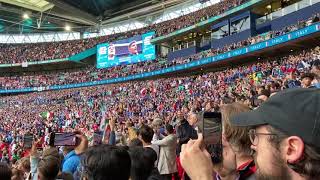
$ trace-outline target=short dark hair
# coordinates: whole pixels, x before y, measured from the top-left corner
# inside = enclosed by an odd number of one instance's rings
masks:
[[[314,78],[317,76],[313,73],[306,73],[301,76],[301,80],[305,78],[309,78],[311,81],[315,79]]]
[[[139,130],[139,134],[144,142],[149,143],[151,143],[154,133],[153,129],[150,127],[146,125],[143,125]]]
[[[81,159],[81,164],[83,168],[83,176],[90,180],[102,180],[106,179],[129,180],[130,175],[131,160],[128,151],[123,147],[119,146],[101,145],[97,145],[99,146],[90,147],[83,155]]]
[[[69,172],[62,172],[58,174],[57,179],[68,180],[73,180],[73,175]]]
[[[277,90],[280,89],[281,85],[277,82],[273,82],[272,84],[271,82],[271,86],[272,88]]]
[[[168,124],[167,123],[166,127],[165,127],[167,132],[171,134],[174,132],[174,129],[172,125]]]
[[[0,162],[0,175],[1,179],[6,180],[11,180],[12,172],[8,165],[6,163]]]
[[[288,163],[288,166],[294,171],[299,174],[307,177],[311,179],[318,179],[318,177],[320,173],[320,148],[314,147],[309,145],[305,143],[304,148],[304,152],[301,160],[295,163]],[[270,142],[277,150],[280,149],[280,145],[283,139],[287,138],[289,136],[288,135],[281,131],[277,129],[270,126],[266,126],[269,128],[267,128],[270,133],[275,134],[274,136],[270,136],[269,139]]]
[[[18,161],[19,165],[23,167],[25,171],[26,170],[28,172],[29,172],[31,168],[30,165],[30,159],[28,157],[24,157],[22,158]]]
[[[44,157],[39,161],[38,166],[39,175],[43,177],[42,178],[49,180],[55,180],[59,172],[60,168],[60,159],[54,156],[49,155]]]
[[[137,147],[131,147],[129,150],[130,155],[132,163],[131,166],[131,179],[133,180],[137,180],[148,179],[148,178],[151,174],[151,173],[154,168],[154,164],[157,158],[157,154],[156,153],[153,149],[149,148]]]
[[[143,147],[143,144],[141,140],[137,138],[135,138],[130,141],[128,146],[130,147],[134,147],[138,146]]]
[[[268,97],[270,97],[270,93],[271,94],[269,90],[265,89],[262,89],[259,95],[260,97],[260,95],[264,95]]]

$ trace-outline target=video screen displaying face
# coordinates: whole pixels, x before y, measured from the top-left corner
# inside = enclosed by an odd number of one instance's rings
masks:
[[[116,53],[116,48],[114,44],[110,44],[108,48],[108,59],[110,60],[114,60]]]
[[[138,49],[136,41],[133,41],[129,44],[128,49],[130,54],[138,54]]]

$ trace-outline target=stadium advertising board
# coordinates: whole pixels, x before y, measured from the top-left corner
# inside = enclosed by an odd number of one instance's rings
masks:
[[[97,68],[106,68],[119,65],[125,64],[129,64],[146,61],[150,60],[154,60],[156,58],[155,51],[155,45],[151,44],[151,39],[155,34],[155,32],[148,32],[148,33],[121,40],[110,43],[99,44],[97,47]]]

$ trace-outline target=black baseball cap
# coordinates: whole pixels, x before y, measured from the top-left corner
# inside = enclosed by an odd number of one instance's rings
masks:
[[[290,136],[298,136],[303,139],[304,142],[308,144],[316,147],[320,147],[320,89],[312,88],[313,89],[301,88],[291,89],[282,91],[271,97],[259,107],[254,110],[245,113],[241,113],[238,115],[231,118],[231,123],[235,126],[252,126],[269,125],[281,131]]]

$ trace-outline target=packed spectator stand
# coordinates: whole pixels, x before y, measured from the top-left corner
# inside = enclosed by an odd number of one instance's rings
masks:
[[[90,48],[91,48],[100,43],[107,42],[111,42],[118,39],[122,39],[136,35],[145,33],[146,32],[152,30],[156,31],[157,36],[161,36],[165,35],[174,31],[194,24],[207,19],[208,18],[222,13],[245,2],[241,0],[226,0],[221,2],[194,12],[171,20],[156,24],[153,24],[147,27],[142,28],[123,33],[118,33],[106,36],[103,36],[95,38],[91,38],[79,40],[50,43],[22,44],[24,45],[4,44],[0,45],[0,64],[9,64],[26,62],[33,61],[39,61],[66,58]],[[169,29],[166,27],[172,27]]]
[[[127,180],[145,180],[149,179],[170,180],[249,179],[262,177],[272,179],[293,179],[304,177],[308,179],[317,179],[319,172],[319,136],[320,132],[318,107],[320,98],[320,46],[308,49],[292,51],[283,56],[266,58],[232,67],[226,67],[217,71],[179,77],[171,77],[79,88],[0,96],[0,179],[9,180],[67,179],[96,180],[108,179]],[[319,21],[319,13],[311,18],[278,31],[274,31],[226,46],[220,49],[212,49],[187,57],[171,61],[161,58],[151,61],[124,66],[119,66],[106,69],[98,69],[94,67],[59,73],[38,74],[25,76],[0,77],[0,89],[46,86],[85,82],[125,76],[142,72],[151,71],[208,57],[269,39],[302,28]],[[31,60],[44,60],[68,57],[92,47],[99,43],[133,35],[129,33],[93,39],[65,42],[18,45],[2,45],[0,55],[2,63],[16,63]],[[222,129],[223,163],[214,164],[203,144],[205,138],[199,130],[202,112],[210,112],[221,113]],[[236,0],[226,0],[215,5],[176,19],[152,26],[157,31],[157,35],[163,35],[204,20],[211,16],[219,14],[244,2]],[[65,133],[74,131],[76,140],[74,145],[55,147],[50,135],[54,132]],[[32,147],[26,147],[25,135],[33,135]],[[273,152],[270,162],[262,161],[267,159],[266,151]],[[253,114],[262,119],[254,119],[244,112]],[[264,136],[269,136],[270,145],[265,142]],[[281,154],[289,154],[293,156],[282,157]],[[183,22],[178,25],[172,23],[176,21]],[[96,135],[102,138],[97,143]],[[148,30],[144,29],[136,33]],[[163,28],[169,26],[173,28]]]
[[[319,14],[315,14],[315,15],[304,21],[302,21],[297,24],[286,27],[281,30],[268,32],[245,40],[228,45],[222,48],[212,49],[195,54],[188,57],[178,58],[171,61],[167,61],[166,58],[159,58],[153,61],[136,63],[138,64],[116,66],[106,69],[98,69],[94,67],[90,67],[82,69],[74,69],[70,71],[57,73],[51,73],[43,74],[42,72],[38,75],[24,75],[4,77],[0,77],[0,88],[3,89],[19,88],[32,87],[46,87],[52,85],[61,85],[87,82],[120,77],[124,77],[130,75],[138,73],[147,72],[169,67],[179,64],[183,64],[187,63],[191,61],[198,60],[202,58],[209,57],[222,53],[230,51],[238,48],[243,47],[250,45],[282,35],[287,33],[310,25],[318,21],[315,20],[319,18]]]
[[[22,138],[25,133],[31,133],[40,137],[45,134],[45,128],[49,127],[56,131],[64,132],[78,130],[87,135],[92,142],[93,132],[98,131],[103,120],[115,117],[117,130],[115,139],[115,143],[126,145],[131,141],[126,127],[131,123],[133,128],[137,128],[144,124],[150,125],[155,118],[162,119],[163,123],[175,126],[177,113],[181,113],[187,117],[202,110],[213,111],[219,110],[221,104],[228,103],[235,101],[244,103],[253,108],[258,106],[254,98],[257,94],[268,97],[272,94],[287,88],[293,88],[319,86],[319,73],[320,49],[318,47],[311,50],[299,52],[280,59],[274,59],[264,62],[242,66],[232,69],[190,77],[172,78],[127,83],[58,91],[52,91],[5,97],[1,98],[1,107],[0,114],[2,139],[4,144],[10,142],[7,152],[3,150],[2,159],[7,157],[9,162],[14,162],[23,156]],[[310,78],[306,85],[303,78]]]

